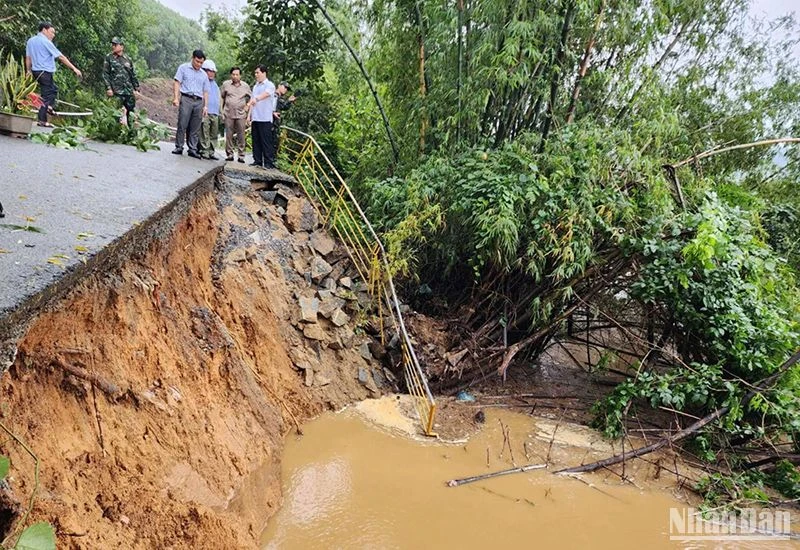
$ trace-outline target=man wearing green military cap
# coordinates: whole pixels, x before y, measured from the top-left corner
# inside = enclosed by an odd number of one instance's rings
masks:
[[[124,54],[124,43],[118,36],[111,39],[112,52],[105,57],[103,68],[103,78],[106,88],[107,97],[117,96],[126,111],[128,126],[131,127],[133,120],[133,113],[135,106],[135,96],[139,91],[139,83],[135,73],[134,65],[130,58]]]

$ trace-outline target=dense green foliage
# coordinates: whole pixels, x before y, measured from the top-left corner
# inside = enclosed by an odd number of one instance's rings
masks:
[[[770,23],[748,20],[746,0],[648,2],[589,0],[532,1],[484,0],[444,3],[383,0],[325,5],[374,78],[401,148],[400,165],[393,164],[365,80],[337,41],[329,47],[330,64],[320,84],[336,92],[332,105],[338,114],[330,134],[340,165],[366,205],[369,217],[384,235],[396,274],[404,276],[409,297],[418,289],[433,289],[432,311],[457,318],[473,350],[501,350],[482,357],[482,367],[497,366],[502,373],[515,358],[533,359],[555,340],[568,339],[565,320],[574,312],[620,325],[620,337],[641,356],[627,380],[597,406],[598,424],[613,436],[625,432],[625,417],[644,407],[667,407],[700,416],[726,406],[730,412],[702,437],[709,458],[719,449],[792,444],[800,427],[800,376],[795,368],[753,396],[747,394],[775,371],[800,345],[800,299],[796,277],[800,255],[800,148],[795,144],[750,146],[679,165],[703,151],[797,134],[800,123],[800,75],[792,53],[800,34],[791,17]]]
[[[116,35],[124,36],[128,40],[127,51],[135,60],[138,56],[138,48],[142,35],[142,19],[138,1],[124,0],[62,0],[58,2],[51,0],[31,0],[27,2],[9,2],[0,13],[11,13],[0,28],[0,46],[20,56],[25,54],[25,43],[29,37],[37,33],[38,21],[51,21],[58,31],[54,43],[84,74],[84,82],[91,86],[100,87],[103,58],[110,50],[110,39]],[[62,70],[57,72],[58,81],[61,88],[67,90],[73,89],[80,84],[71,72]]]
[[[217,11],[208,6],[201,17],[205,28],[208,42],[205,51],[208,58],[214,60],[217,67],[217,80],[220,85],[224,80],[229,78],[231,68],[239,65],[239,51],[242,35],[241,37],[242,22],[236,15],[224,10]],[[244,75],[247,81],[250,75]]]
[[[179,64],[190,61],[192,50],[206,47],[208,40],[200,25],[179,15],[161,4],[156,0],[137,0],[141,7],[141,21],[143,25],[141,55],[144,59],[150,72],[155,75],[172,78]],[[127,43],[126,51],[130,50]]]
[[[315,9],[310,2],[303,0],[252,0],[248,6],[248,18],[245,24],[245,38],[242,45],[242,54],[243,65],[251,72],[257,64],[266,64],[271,79],[276,82],[282,79],[297,81],[313,81],[320,78],[323,70],[324,54],[330,32],[315,15]]]

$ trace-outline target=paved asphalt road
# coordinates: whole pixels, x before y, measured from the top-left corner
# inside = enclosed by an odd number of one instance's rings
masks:
[[[221,164],[172,154],[172,143],[162,143],[160,151],[141,152],[130,146],[90,142],[87,150],[66,150],[0,135],[0,199],[7,215],[0,219],[0,317],[30,296],[36,294],[58,279],[68,267],[94,254],[177,197],[179,192]],[[41,232],[16,229],[8,225],[37,227]]]

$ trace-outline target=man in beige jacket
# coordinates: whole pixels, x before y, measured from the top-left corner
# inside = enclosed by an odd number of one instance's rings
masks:
[[[234,161],[234,137],[238,142],[238,162],[245,163],[245,132],[247,112],[247,104],[252,95],[251,87],[246,83],[241,81],[241,71],[239,67],[233,67],[230,72],[231,79],[224,82],[221,89],[223,105],[222,111],[225,130],[226,161]]]

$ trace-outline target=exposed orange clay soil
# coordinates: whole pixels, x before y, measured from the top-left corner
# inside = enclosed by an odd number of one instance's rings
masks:
[[[337,327],[319,317],[325,338],[314,341],[303,336],[296,295],[315,291],[315,284],[296,275],[267,243],[281,242],[303,262],[311,255],[302,242],[309,236],[288,231],[277,209],[249,190],[224,201],[208,194],[199,199],[171,234],[153,242],[144,258],[130,260],[118,271],[85,281],[54,309],[39,316],[20,342],[16,362],[0,381],[0,421],[41,459],[38,491],[28,522],[47,520],[56,526],[59,548],[254,548],[260,532],[281,503],[279,462],[285,434],[300,422],[324,410],[379,394],[371,377],[376,365],[360,356],[358,335],[351,344],[326,346],[343,331],[353,335],[351,326]],[[10,496],[21,504],[14,519],[18,521],[34,488],[34,461],[21,446],[6,436],[0,438],[0,453],[11,457]],[[317,378],[293,366],[308,360]]]

